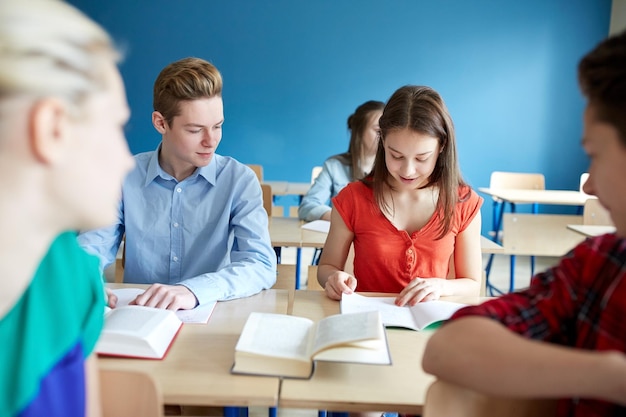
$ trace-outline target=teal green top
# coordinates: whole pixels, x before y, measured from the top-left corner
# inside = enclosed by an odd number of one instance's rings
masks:
[[[46,416],[78,415],[73,411],[84,412],[85,391],[84,382],[84,362],[93,350],[103,324],[104,295],[103,282],[98,259],[84,252],[78,245],[75,233],[67,232],[57,237],[42,260],[30,285],[14,306],[0,321],[0,370],[0,416],[31,416],[43,411]],[[58,399],[69,403],[64,405]]]

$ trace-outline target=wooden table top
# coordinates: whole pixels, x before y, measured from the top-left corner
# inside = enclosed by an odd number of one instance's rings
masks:
[[[332,411],[396,411],[404,413],[420,414],[425,400],[426,391],[435,378],[425,373],[421,366],[421,360],[427,342],[433,331],[418,332],[410,330],[388,328],[387,333],[393,364],[388,366],[340,363],[317,363],[313,377],[309,380],[283,379],[278,407],[321,409]],[[340,312],[339,301],[330,300],[322,291],[296,291],[292,315],[303,316],[316,320]],[[477,297],[447,297],[448,300],[470,303],[477,303],[481,300]]]
[[[567,205],[582,206],[587,199],[594,197],[578,191],[570,190],[540,190],[518,189],[501,189],[479,188],[479,191],[489,195],[511,203],[533,203],[553,205]]]
[[[303,221],[293,217],[272,217],[269,224],[271,241],[273,246],[298,247],[304,247],[323,248],[328,233],[302,229]],[[502,246],[481,235],[481,249],[482,253],[496,254],[503,253],[504,250]]]
[[[232,375],[230,369],[234,360],[234,349],[244,324],[250,312],[255,311],[286,314],[288,310],[288,290],[266,290],[254,296],[230,301],[218,302],[208,324],[184,324],[165,358],[161,360],[99,357],[99,366],[104,369],[126,369],[142,371],[151,374],[159,384],[166,404],[206,406],[260,406],[275,407],[278,401],[280,379],[273,377],[264,377]],[[112,287],[141,287],[136,284],[108,284]]]
[[[270,185],[272,189],[272,195],[294,195],[303,196],[307,193],[311,186],[311,182],[300,182],[278,181],[263,181],[263,183]]]
[[[567,228],[588,237],[593,237],[609,233],[613,233],[617,230],[614,226],[606,225],[590,225],[572,224],[568,224]]]

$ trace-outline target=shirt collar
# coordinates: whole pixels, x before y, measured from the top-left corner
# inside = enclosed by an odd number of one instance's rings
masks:
[[[144,186],[148,185],[158,177],[160,177],[167,181],[176,180],[175,178],[163,170],[158,161],[158,156],[161,149],[161,143],[153,153],[148,164]],[[216,166],[217,164],[216,159],[217,155],[215,154],[208,165],[203,167],[197,168],[186,180],[194,179],[199,176],[203,178],[212,185],[215,185],[216,177]]]

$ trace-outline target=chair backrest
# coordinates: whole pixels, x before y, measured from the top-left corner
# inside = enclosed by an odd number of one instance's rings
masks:
[[[582,193],[587,194],[583,192],[583,187],[587,180],[589,176],[589,173],[582,173],[580,177],[579,187],[579,191]]]
[[[554,416],[556,408],[556,400],[534,399],[504,398],[488,396],[441,380],[436,380],[428,389],[423,410],[422,417],[440,417],[444,416],[467,417],[541,417]]]
[[[273,204],[272,197],[272,190],[270,185],[266,184],[261,184],[261,186],[263,194],[263,205],[269,217],[273,216],[272,215],[272,208]]]
[[[149,374],[128,370],[110,370],[102,369],[99,371],[100,385],[100,391],[103,413],[103,417],[163,417],[163,401],[161,391],[155,380]]]
[[[116,258],[115,265],[115,283],[123,283],[124,276],[125,260],[125,235],[124,235],[120,244]]]
[[[314,166],[312,169],[311,180],[311,184],[313,184],[315,180],[322,170],[322,166]]]
[[[263,169],[262,165],[254,164],[247,164],[247,166],[251,168],[255,173],[260,183],[261,182],[263,181]]]
[[[614,225],[614,224],[608,211],[601,204],[597,198],[589,198],[585,203],[583,210],[583,224],[588,225]]]
[[[317,273],[318,265],[309,265],[307,273],[307,289],[320,290],[324,291],[324,289],[319,283],[317,279]],[[351,245],[346,261],[344,268],[344,272],[354,275],[354,245]]]
[[[510,172],[494,171],[491,175],[489,188],[496,189],[534,189],[541,190],[545,189],[545,178],[543,174],[537,173],[526,173]]]
[[[272,287],[272,289],[280,289],[295,290],[296,270],[296,265],[292,264],[277,264],[277,276],[276,283]]]
[[[306,289],[309,290],[324,291],[324,289],[319,283],[317,279],[317,272],[318,266],[316,265],[310,265],[308,266],[307,277],[307,285]]]

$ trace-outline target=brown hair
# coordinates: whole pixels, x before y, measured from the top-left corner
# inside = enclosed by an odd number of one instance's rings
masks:
[[[380,101],[370,100],[360,105],[353,114],[348,117],[347,122],[347,126],[351,133],[349,147],[347,152],[341,155],[351,167],[351,175],[353,181],[361,179],[365,175],[370,174],[361,172],[361,160],[363,153],[363,134],[369,123],[373,113],[384,109],[385,104]]]
[[[433,171],[427,182],[423,187],[437,186],[439,190],[439,197],[437,203],[437,209],[443,212],[443,221],[438,239],[442,237],[449,232],[456,204],[459,202],[459,187],[467,186],[462,178],[458,164],[455,135],[453,123],[444,102],[438,93],[430,87],[406,85],[396,90],[387,102],[379,122],[381,130],[381,139],[379,143],[372,176],[365,180],[373,187],[375,199],[381,209],[392,212],[393,208],[384,200],[384,192],[385,186],[394,189],[389,181],[390,175],[385,162],[384,138],[389,132],[410,129],[416,132],[438,138],[441,153],[438,157]]]
[[[180,114],[179,102],[218,96],[222,95],[222,78],[220,73],[214,65],[200,58],[190,57],[171,63],[162,70],[155,81],[153,92],[153,110],[160,112],[169,126],[174,118]]]
[[[598,118],[603,121],[612,125],[617,129],[622,144],[626,147],[626,30],[601,42],[580,61],[578,68],[579,83],[582,91],[589,101],[589,105],[593,107]]]

